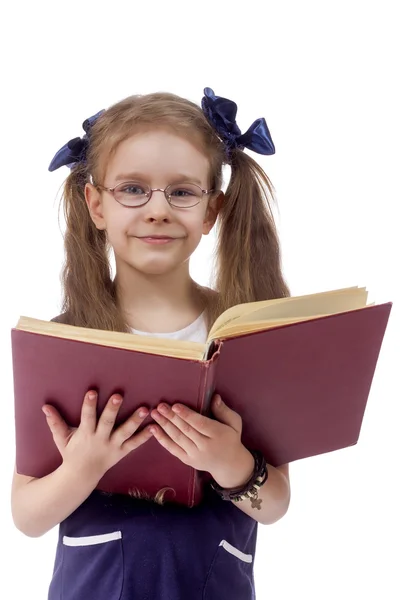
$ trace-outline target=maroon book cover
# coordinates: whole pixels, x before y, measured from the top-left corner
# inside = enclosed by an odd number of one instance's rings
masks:
[[[15,329],[11,331],[14,384],[17,472],[40,478],[60,466],[61,460],[41,408],[46,403],[53,404],[71,426],[78,426],[83,398],[88,389],[95,388],[99,391],[99,413],[113,392],[120,392],[125,397],[116,424],[125,420],[141,404],[154,409],[162,399],[170,404],[180,402],[210,417],[209,406],[213,392],[218,392],[229,406],[241,415],[243,422],[242,442],[248,447],[263,450],[269,464],[275,466],[357,444],[372,381],[392,304],[387,303],[357,310],[296,323],[217,342],[212,357],[206,361],[167,357],[38,334]],[[196,471],[171,455],[152,438],[108,471],[97,486],[104,491],[127,493],[133,487],[153,495],[162,488],[172,488],[165,498],[189,506],[199,504],[207,475]],[[152,420],[149,416],[143,423],[143,427]]]

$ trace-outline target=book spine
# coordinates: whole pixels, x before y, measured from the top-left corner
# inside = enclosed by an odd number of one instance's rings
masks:
[[[202,414],[209,416],[210,414],[210,406],[216,385],[216,376],[220,353],[223,343],[218,341],[214,342],[214,346],[212,355],[209,360],[202,362],[202,373],[201,378],[202,386],[199,395],[199,406],[198,411]]]
[[[214,393],[216,382],[216,375],[219,353],[219,347],[210,360],[205,361],[201,363],[200,377],[197,404],[197,412],[208,417],[212,417],[210,409],[211,400]],[[189,484],[189,506],[194,506],[198,504],[203,494],[203,488],[209,478],[208,474],[197,471],[193,468]]]

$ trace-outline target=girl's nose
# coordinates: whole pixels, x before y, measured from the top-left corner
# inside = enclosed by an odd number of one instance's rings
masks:
[[[170,217],[171,208],[167,200],[163,191],[158,189],[153,191],[150,199],[143,208],[146,210],[146,218],[151,219],[162,220]]]

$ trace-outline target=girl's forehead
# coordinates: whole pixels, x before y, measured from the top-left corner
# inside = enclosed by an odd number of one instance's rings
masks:
[[[207,178],[209,170],[209,160],[198,142],[194,144],[194,140],[167,129],[153,129],[155,130],[140,131],[119,143],[107,162],[106,171],[106,178],[123,179],[122,175],[127,175],[135,173],[146,175],[173,175],[174,171],[198,177]]]

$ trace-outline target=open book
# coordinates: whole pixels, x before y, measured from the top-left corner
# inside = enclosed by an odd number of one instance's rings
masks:
[[[220,315],[212,326],[205,344],[130,334],[78,327],[25,317],[19,319],[16,329],[73,340],[173,357],[197,360],[206,360],[210,354],[209,350],[215,340],[222,340],[282,326],[293,323],[363,308],[373,304],[367,304],[368,293],[365,288],[352,287],[337,290],[302,296],[282,298],[236,305]]]
[[[262,450],[269,464],[275,466],[353,445],[358,441],[367,400],[392,304],[367,304],[366,288],[353,287],[321,293],[238,305],[224,312],[214,323],[205,344],[89,329],[22,317],[11,333],[14,381],[17,472],[40,478],[58,467],[61,460],[41,410],[44,403],[53,404],[71,426],[79,426],[83,397],[90,388],[99,390],[98,406],[100,412],[111,395],[118,391],[125,397],[116,424],[129,417],[136,408],[145,404],[151,411],[162,400],[170,404],[180,402],[211,419],[210,401],[216,391],[230,407],[241,415],[243,423],[242,443],[249,448]],[[199,503],[207,475],[195,471],[171,455],[155,439],[151,439],[108,471],[99,483],[99,490],[125,493],[134,487],[152,495],[164,487],[172,487],[171,500],[191,506]],[[152,420],[148,416],[143,427]]]

